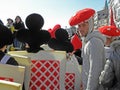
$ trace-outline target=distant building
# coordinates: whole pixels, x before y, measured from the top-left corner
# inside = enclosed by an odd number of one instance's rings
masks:
[[[112,8],[113,13],[114,21],[117,27],[120,28],[120,0],[109,0],[109,7]]]
[[[104,25],[108,25],[109,21],[109,11],[108,4],[107,0],[105,0],[105,5],[103,9],[104,10],[97,11],[95,17],[94,18],[95,22],[94,25],[95,23],[95,28],[97,28]]]

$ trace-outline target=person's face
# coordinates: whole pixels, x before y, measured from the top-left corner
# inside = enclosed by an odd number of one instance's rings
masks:
[[[18,17],[16,17],[16,22],[19,23],[20,22],[20,18]]]
[[[105,46],[110,46],[111,42],[112,44],[113,39],[114,38],[110,36],[106,36],[106,39]]]
[[[11,24],[13,22],[10,20],[8,20],[8,23]]]
[[[81,37],[85,37],[88,33],[89,27],[89,23],[88,22],[84,22],[79,24],[78,25],[78,31]]]

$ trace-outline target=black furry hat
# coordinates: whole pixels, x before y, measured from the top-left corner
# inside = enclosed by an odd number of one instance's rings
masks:
[[[57,30],[56,30],[55,34],[55,38],[51,38],[48,43],[48,46],[53,49],[55,50],[59,50],[68,52],[72,52],[74,50],[73,46],[68,38],[68,33],[65,29],[61,28]]]
[[[44,23],[44,20],[42,16],[38,14],[34,13],[35,14],[29,14],[31,15],[27,16],[26,21],[26,27],[27,25],[28,29],[22,29],[17,32],[16,36],[19,41],[23,42],[28,44],[30,48],[27,49],[28,52],[32,52],[34,53],[40,51],[38,50],[43,50],[40,46],[43,44],[45,44],[49,41],[50,37],[51,37],[49,32],[47,30],[43,30],[41,29]]]
[[[5,26],[1,24],[0,25],[0,48],[1,48],[5,45],[9,45],[13,43],[13,35],[11,31]]]
[[[25,21],[26,25],[29,29],[29,30],[33,30],[34,31],[39,30],[43,27],[44,23],[44,21],[43,17],[39,14],[33,13],[34,14],[30,14],[29,17],[28,15]]]

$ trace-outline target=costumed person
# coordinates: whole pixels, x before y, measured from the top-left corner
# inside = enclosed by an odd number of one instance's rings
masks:
[[[25,25],[26,23],[27,28],[23,28],[16,32],[16,38],[21,42],[26,44],[27,45],[25,51],[26,51],[28,52],[24,55],[30,58],[32,61],[32,58],[37,57],[34,55],[38,53],[42,50],[45,50],[40,46],[43,44],[47,43],[50,38],[50,35],[48,31],[46,30],[42,30],[43,24],[44,26],[44,21],[43,17],[39,14],[35,13],[31,13],[33,14],[28,15],[25,20]]]
[[[55,31],[60,28],[61,28],[61,25],[60,24],[56,24],[52,29],[50,28],[47,30],[50,34],[50,38],[55,38]],[[44,44],[40,46],[45,50],[51,50],[51,48],[47,45],[49,44]]]
[[[110,45],[114,39],[118,38],[117,36],[116,38],[116,33],[113,32],[117,29],[116,26],[111,26],[113,25],[109,26],[103,26],[97,29],[99,29],[99,30],[103,35],[106,39],[105,45],[104,49],[105,47],[105,55],[106,59],[108,59],[112,50],[110,46]]]
[[[79,90],[80,88],[80,72],[78,68],[79,67],[79,63],[78,63],[77,59],[74,54],[74,50],[79,49],[82,47],[82,42],[78,40],[77,41],[78,44],[76,46],[76,37],[73,37],[73,38],[70,42],[68,32],[64,29],[62,28],[57,29],[54,33],[56,35],[54,35],[55,37],[50,39],[48,43],[48,46],[54,50],[62,51],[66,51],[67,57],[66,69],[66,73],[70,73],[71,72],[75,74],[75,80],[74,78],[75,82],[75,85],[73,85],[75,89],[75,90]],[[68,84],[67,80],[65,83],[65,87],[67,90],[69,86],[67,86]]]
[[[17,65],[18,65],[17,61],[12,57],[6,53],[5,52],[7,48],[7,45],[11,45],[13,42],[13,34],[12,33],[7,27],[0,24],[0,63],[4,64]]]
[[[94,30],[94,18],[95,10],[90,8],[85,8],[83,9],[78,11],[75,15],[70,18],[69,22],[70,26],[74,26],[77,25],[78,27],[78,31],[79,29],[80,36],[82,39],[82,45],[83,43],[82,52],[83,63],[82,66],[82,79],[81,90],[104,90],[104,89],[99,83],[99,78],[100,74],[104,67],[105,63],[105,57],[104,44],[105,40],[103,36],[100,34],[98,30]]]
[[[67,31],[61,28],[60,24],[56,24],[53,29],[49,29],[48,32],[49,32],[51,36],[51,40],[50,40],[48,45],[49,47],[54,47],[54,44],[53,46],[50,44],[52,41],[52,40],[56,40],[60,43],[57,45],[60,45],[65,42],[66,44],[66,41],[70,42],[72,45],[74,49],[74,51],[73,49],[71,53],[76,55],[75,56],[77,59],[79,64],[82,65],[82,59],[80,55],[81,55],[81,50],[80,50],[82,46],[82,45],[81,41],[77,35],[78,34],[73,35],[70,41],[69,39],[69,35]],[[55,47],[58,47],[58,49],[56,48],[53,49],[56,50],[61,50],[66,51],[65,47],[64,49],[62,49],[58,46]],[[62,30],[59,30],[60,29]],[[57,37],[59,38],[56,38]]]
[[[43,17],[39,14],[35,13],[31,13],[33,14],[28,15],[25,21],[26,25],[28,29],[20,29],[16,34],[16,38],[20,41],[27,44],[28,47],[26,49],[28,53],[36,53],[41,50],[45,50],[41,47],[40,46],[44,44],[45,44],[49,41],[50,37],[50,35],[48,31],[46,30],[42,30],[43,24],[44,26],[44,21]]]
[[[72,52],[73,50],[73,46],[68,38],[69,36],[66,30],[62,28],[57,29],[54,33],[56,34],[53,35],[54,37],[49,40],[48,45],[49,47],[55,50],[67,51],[65,52],[69,53],[67,52]],[[55,35],[56,36],[54,36],[54,35]]]
[[[102,85],[106,88],[109,88],[106,90],[120,90],[120,40],[118,38],[120,35],[120,30],[115,26],[103,26],[99,28],[99,31],[109,39],[106,39],[110,41],[106,41],[110,43],[107,43],[107,47],[109,45],[110,48],[108,49],[111,49],[109,53],[109,57],[107,57],[107,59],[104,69],[101,73],[100,77],[99,78],[100,81],[99,81],[101,85]]]
[[[17,50],[24,50],[24,48],[25,44],[17,40],[16,35],[17,31],[21,30],[19,29],[24,29],[25,27],[25,26],[20,16],[16,16],[15,18],[15,22],[13,23],[14,29],[14,35],[15,39],[14,40],[13,45],[16,49]]]

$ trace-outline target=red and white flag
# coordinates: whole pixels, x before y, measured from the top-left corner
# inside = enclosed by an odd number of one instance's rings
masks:
[[[116,26],[115,22],[114,21],[114,17],[112,8],[110,8],[110,25]]]

